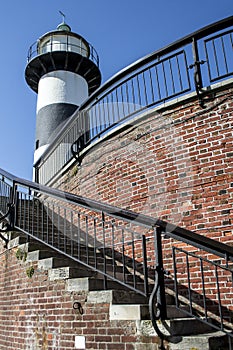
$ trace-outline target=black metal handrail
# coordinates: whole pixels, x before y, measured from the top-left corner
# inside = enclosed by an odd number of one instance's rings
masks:
[[[192,245],[201,249],[205,249],[224,258],[227,256],[228,260],[233,260],[233,247],[226,245],[222,243],[200,235],[181,227],[167,222],[158,218],[154,218],[146,215],[137,213],[133,211],[114,206],[91,199],[54,188],[43,185],[24,179],[15,176],[0,168],[0,176],[13,182],[13,186],[20,185],[27,188],[30,191],[34,191],[37,193],[48,195],[55,198],[62,198],[67,202],[75,204],[87,209],[93,210],[100,213],[104,212],[112,217],[124,220],[128,222],[148,228],[153,228],[157,226],[161,228],[165,232],[175,239],[181,240],[187,243],[192,243]]]
[[[233,247],[200,235],[159,219],[140,214],[52,188],[13,176],[0,168],[0,198],[5,198],[0,203],[0,212],[6,215],[6,202],[14,211],[9,219],[10,229],[16,229],[56,250],[95,272],[103,276],[106,288],[109,280],[116,282],[146,297],[150,297],[150,309],[153,323],[160,337],[172,341],[172,337],[164,335],[157,326],[156,319],[166,319],[166,309],[165,290],[173,291],[177,308],[182,308],[185,299],[190,310],[184,309],[187,314],[199,318],[202,322],[209,323],[209,313],[214,321],[210,325],[232,336],[232,312],[221,303],[225,296],[226,285],[232,276]],[[197,288],[191,285],[195,282],[199,278],[200,294],[203,294],[203,305],[194,306],[201,298],[196,296]],[[206,283],[206,277],[210,278],[210,273],[214,274],[210,293],[214,298],[209,305],[210,291]],[[170,256],[163,256],[167,243],[171,249]],[[215,302],[220,315],[214,313],[213,306]],[[181,248],[176,243],[183,242],[183,246],[187,245],[187,250]],[[228,294],[233,294],[232,285]],[[152,294],[150,284],[154,285]],[[168,266],[170,274],[166,276]],[[224,295],[220,289],[224,286]],[[123,270],[118,270],[120,264]]]
[[[36,178],[40,183],[47,184],[73,159],[75,152],[78,159],[83,151],[102,136],[124,122],[130,123],[131,118],[147,109],[176,97],[195,91],[201,104],[203,103],[202,97],[204,93],[203,87],[208,87],[211,83],[225,79],[233,75],[233,61],[232,36],[233,16],[224,19],[201,29],[139,60],[118,73],[99,88],[88,98],[58,134],[37,163],[35,164]]]

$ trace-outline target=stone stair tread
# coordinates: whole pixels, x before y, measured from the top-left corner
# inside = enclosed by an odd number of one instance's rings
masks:
[[[64,267],[50,268],[48,271],[48,276],[51,281],[59,280],[70,279],[81,277],[88,277],[97,276],[97,274],[96,272],[86,268],[86,270],[83,265],[82,268],[81,265],[78,267],[68,267],[70,266]]]
[[[29,242],[25,242],[21,244],[18,245],[18,249],[21,249],[27,252],[31,252],[37,250],[41,250],[41,251],[45,250],[49,250],[49,247],[48,247],[44,244],[37,241],[31,241]]]
[[[93,291],[89,291],[87,298],[87,302],[92,303],[100,303],[100,302],[113,304],[115,305],[122,304],[120,305],[137,304],[144,304],[142,305],[148,304],[148,298],[133,291],[128,291],[121,289],[111,289],[113,290]]]
[[[84,291],[88,292],[93,291],[100,291],[104,290],[104,281],[103,277],[101,278],[97,277],[93,278],[94,277],[81,276],[83,277],[80,277],[68,279],[67,284],[67,290],[70,292]],[[117,282],[109,280],[107,282],[107,290],[111,290],[114,289],[119,290],[119,289],[128,291],[129,289],[128,288],[121,285]]]
[[[167,299],[170,301],[167,301],[167,315],[168,319],[181,319],[188,318],[192,317],[187,316],[187,312],[189,309],[189,307],[187,306],[183,306],[182,308],[178,308],[173,304],[169,298]]]
[[[205,333],[198,335],[187,336],[183,336],[180,342],[175,344],[171,343],[169,344],[170,348],[168,349],[173,350],[185,350],[189,349],[214,350],[229,350],[230,348],[228,337],[224,332],[218,331],[217,332],[209,333]],[[231,337],[231,347],[233,344],[233,340]]]
[[[116,305],[110,304],[109,312],[110,314],[110,319],[111,321],[116,320],[120,321],[127,320],[148,320],[150,319],[149,308],[148,304],[140,305],[142,304],[130,304],[132,305],[126,304],[122,304]]]
[[[51,256],[51,255],[49,256],[44,258],[38,261],[38,268],[43,269],[50,269],[60,267],[58,268],[67,267],[78,267],[78,265],[79,263],[71,259],[62,257],[62,255],[60,255],[57,257]]]
[[[191,317],[188,317],[184,318],[178,318],[169,320],[170,326],[169,324],[170,332],[173,336],[182,336],[199,335],[205,333],[212,333],[216,330],[210,325],[211,324],[211,320],[210,319],[208,320],[209,324],[206,323],[201,321],[202,320]]]
[[[27,255],[27,261],[38,261],[38,267],[40,263],[40,262],[47,259],[54,259],[54,256],[61,256],[60,254],[54,251],[50,250],[36,250],[34,251],[29,251]]]
[[[27,240],[26,237],[21,236],[17,236],[13,238],[8,242],[8,249],[15,248],[13,247],[18,247],[19,249],[19,246],[25,243],[26,243]]]

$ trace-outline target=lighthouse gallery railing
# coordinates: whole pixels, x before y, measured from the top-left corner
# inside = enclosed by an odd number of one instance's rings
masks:
[[[214,83],[225,79],[233,75],[233,16],[232,16],[208,26],[180,40],[137,61],[120,72],[94,92],[71,118],[59,133],[46,151],[35,165],[36,181],[42,184],[49,184],[75,157],[81,162],[81,157],[87,148],[100,138],[111,131],[122,123],[127,123],[143,111],[189,92],[196,92],[201,105],[203,105],[203,97],[207,87]]]

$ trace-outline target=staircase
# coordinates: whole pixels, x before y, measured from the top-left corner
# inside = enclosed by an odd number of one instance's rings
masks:
[[[88,294],[87,302],[94,303],[105,302],[109,308],[109,318],[113,321],[133,320],[139,335],[160,336],[162,350],[168,342],[171,349],[200,349],[223,350],[231,349],[232,341],[232,313],[230,308],[221,305],[221,281],[217,283],[217,293],[214,300],[210,302],[208,289],[205,285],[205,271],[213,273],[217,281],[224,273],[227,282],[232,275],[231,264],[233,257],[233,248],[177,227],[173,227],[162,221],[110,206],[19,179],[1,170],[1,214],[5,216],[3,227],[14,232],[8,241],[8,248],[16,247],[20,258],[25,259],[25,263],[37,262],[37,268],[48,271],[48,278],[52,281],[65,280],[69,291],[85,290]],[[198,277],[201,283],[199,294],[192,287],[192,264],[201,266]],[[182,242],[193,248],[191,252],[180,248],[174,241]],[[169,256],[165,257],[163,249],[173,241],[173,245]],[[208,253],[212,254],[213,262],[206,258]],[[74,306],[82,312],[79,304]],[[219,311],[215,313],[214,303]]]
[[[19,233],[15,232],[9,241],[8,246],[9,249],[15,248],[24,253],[25,261],[26,265],[36,262],[38,270],[48,271],[48,277],[51,282],[61,280],[66,280],[67,291],[72,292],[84,291],[87,292],[87,303],[93,304],[104,303],[108,305],[109,311],[109,317],[111,321],[134,321],[138,332],[142,336],[157,337],[150,318],[148,298],[121,287],[117,282],[110,282],[106,290],[102,276],[90,270],[89,271],[80,264],[64,256],[33,240],[27,242],[28,237]],[[159,323],[160,330],[166,333],[168,327],[174,343],[170,343],[170,349],[181,350],[193,349],[214,350],[229,350],[229,341],[227,335],[219,331],[214,331],[210,325],[206,325],[192,317],[187,317],[183,311],[176,309],[174,297],[166,295],[167,311],[167,320]],[[82,312],[82,305],[75,305],[76,308]]]

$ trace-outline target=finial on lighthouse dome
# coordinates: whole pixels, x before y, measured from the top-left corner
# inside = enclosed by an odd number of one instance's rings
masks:
[[[59,12],[61,15],[63,19],[62,23],[61,23],[57,26],[57,30],[60,31],[64,31],[71,32],[71,27],[66,23],[65,22],[65,14],[60,11]]]

